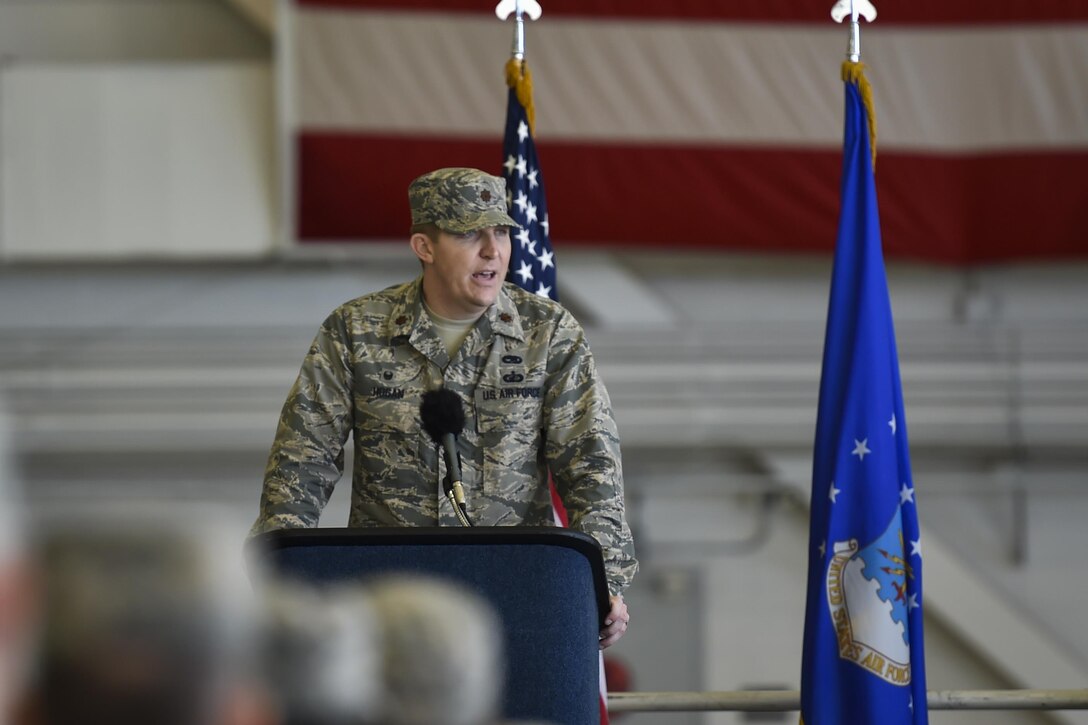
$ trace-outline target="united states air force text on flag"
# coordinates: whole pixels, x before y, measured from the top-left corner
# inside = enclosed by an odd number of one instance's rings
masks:
[[[529,291],[554,300],[558,299],[556,268],[550,240],[550,232],[544,187],[534,142],[526,110],[518,99],[514,88],[510,88],[508,101],[503,153],[504,157],[503,172],[507,185],[509,213],[523,228],[514,231],[508,279]]]
[[[858,85],[867,86],[859,63],[844,64],[846,96],[842,201],[827,323],[814,453],[809,560],[802,677],[802,720],[805,725],[919,725],[927,722],[922,625],[922,555],[895,340],[883,258],[871,154],[869,116]]]

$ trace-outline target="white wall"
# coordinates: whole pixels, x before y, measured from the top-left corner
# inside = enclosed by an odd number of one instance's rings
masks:
[[[264,59],[270,55],[270,40],[235,8],[221,0],[0,0],[0,55],[9,60],[83,62],[161,60]]]
[[[176,64],[14,65],[0,70],[0,260],[250,257],[268,252],[273,244],[275,218],[273,79],[269,63],[259,62]]]

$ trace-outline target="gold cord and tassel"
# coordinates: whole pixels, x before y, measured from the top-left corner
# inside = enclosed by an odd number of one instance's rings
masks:
[[[507,86],[515,91],[518,99],[525,110],[531,132],[535,137],[535,110],[532,97],[532,78],[526,62],[515,58],[510,58],[507,62],[505,68],[505,74]]]
[[[875,171],[877,148],[877,124],[873,102],[871,85],[864,74],[865,65],[860,62],[854,62],[847,60],[842,63],[842,81],[857,84],[863,103],[866,109],[869,123],[869,136],[873,170]]]

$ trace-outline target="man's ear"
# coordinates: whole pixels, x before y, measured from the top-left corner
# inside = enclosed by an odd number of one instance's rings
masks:
[[[411,235],[409,242],[411,249],[420,260],[425,264],[429,264],[434,262],[434,252],[433,248],[434,242],[426,234],[420,233],[416,233]]]

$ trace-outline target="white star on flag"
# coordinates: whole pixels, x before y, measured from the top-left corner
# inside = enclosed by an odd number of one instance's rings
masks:
[[[523,143],[529,134],[529,129],[527,124],[522,120],[518,125],[517,130],[517,134],[519,141]]]
[[[909,487],[904,483],[901,488],[900,493],[900,501],[901,505],[909,502],[914,503],[913,497],[914,493],[914,489]]]
[[[921,548],[920,540],[911,540],[911,556],[916,556],[921,557]]]
[[[865,439],[860,441],[855,438],[855,447],[851,454],[859,456],[859,461],[863,461],[865,455],[871,453],[871,451],[867,446],[867,439]]]
[[[520,276],[522,284],[526,284],[533,279],[532,266],[523,260],[519,269],[516,274]]]
[[[842,491],[836,488],[834,482],[832,482],[830,488],[829,497],[832,503],[836,503],[836,498],[838,494]]]
[[[889,427],[890,426],[892,434],[895,435],[897,432],[897,427],[896,418],[894,414],[893,414],[888,422]]]

